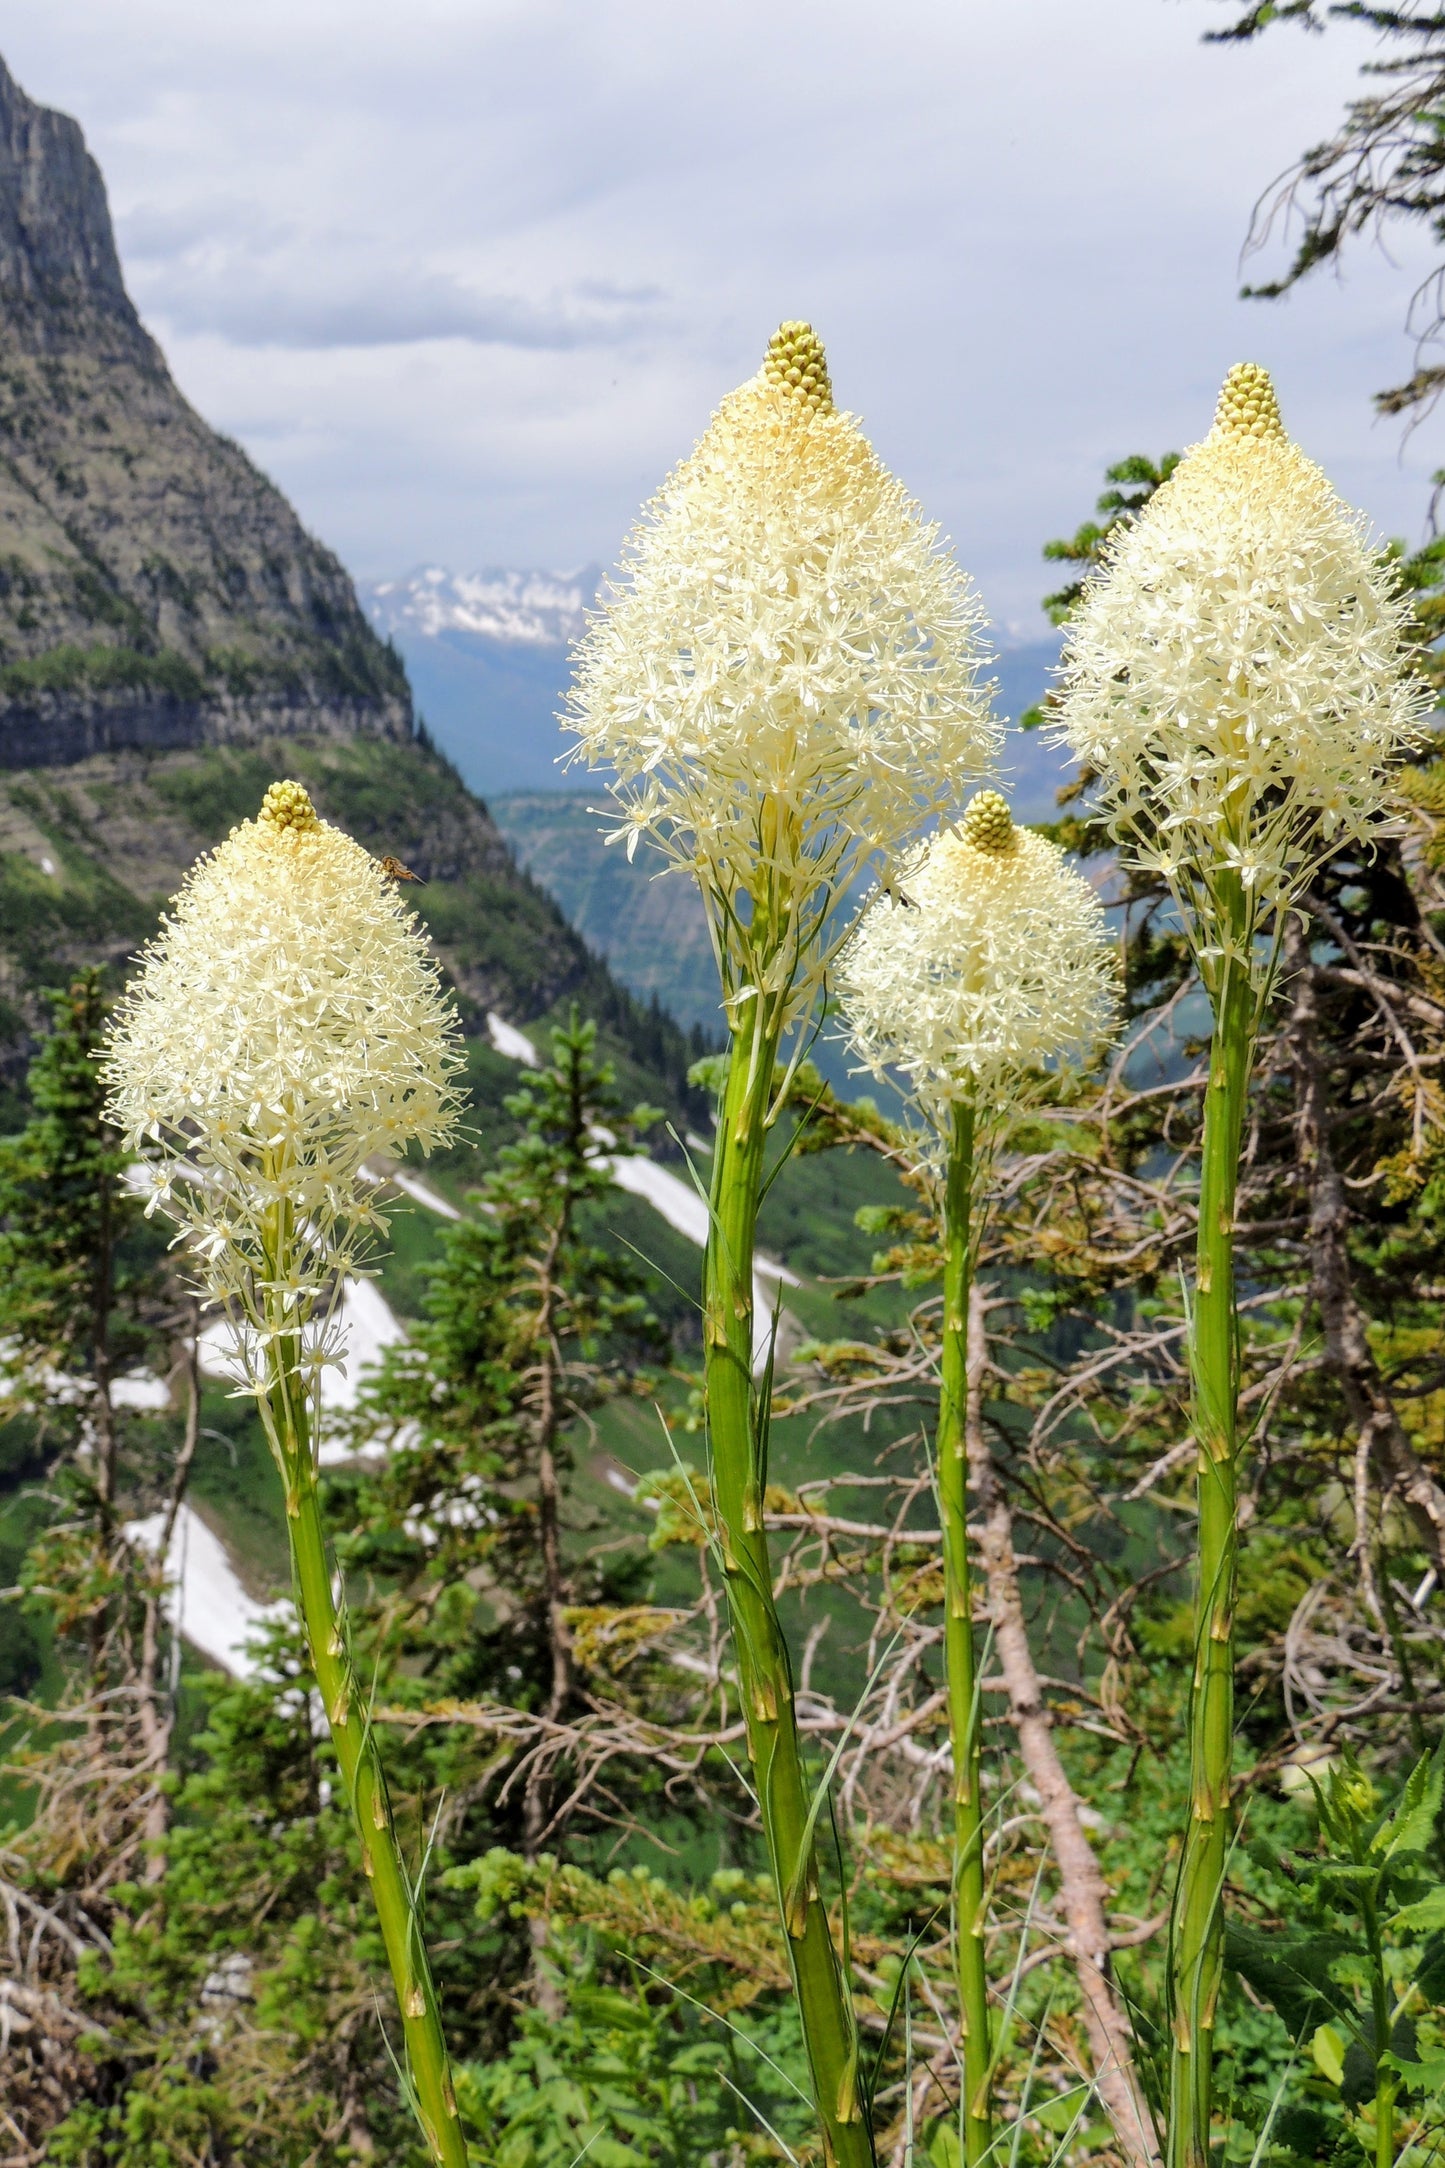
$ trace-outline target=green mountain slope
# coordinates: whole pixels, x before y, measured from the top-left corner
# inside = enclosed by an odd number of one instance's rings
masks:
[[[654,996],[684,1025],[696,1024],[720,1039],[723,1028],[716,969],[702,905],[693,881],[683,873],[667,873],[661,855],[643,842],[631,862],[620,844],[607,848],[602,837],[608,822],[592,810],[600,803],[598,786],[502,794],[488,800],[494,816],[522,866],[554,896],[570,924],[607,960],[622,982],[646,1000]]]

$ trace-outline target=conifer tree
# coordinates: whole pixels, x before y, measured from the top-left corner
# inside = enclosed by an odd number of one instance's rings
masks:
[[[90,1687],[105,1685],[108,1666],[133,1684],[143,1642],[155,1643],[159,1617],[132,1613],[124,1598],[155,1577],[130,1557],[121,1530],[125,1414],[114,1401],[114,1381],[149,1355],[175,1320],[175,1302],[164,1291],[139,1197],[124,1184],[129,1155],[105,1117],[97,1048],[108,1011],[102,973],[90,967],[50,997],[54,1024],[29,1068],[26,1085],[33,1112],[22,1132],[0,1141],[0,1339],[7,1347],[5,1398],[11,1410],[30,1419],[45,1442],[62,1447],[54,1476],[58,1515],[32,1548],[23,1579],[41,1598],[62,1634],[84,1631]],[[158,1586],[140,1599],[154,1610]]]
[[[605,1234],[600,1208],[612,1183],[611,1157],[631,1150],[659,1116],[647,1106],[624,1109],[610,1066],[597,1058],[595,1025],[574,1013],[553,1035],[553,1061],[505,1102],[520,1129],[472,1197],[477,1212],[447,1232],[420,1321],[406,1346],[393,1350],[359,1414],[360,1435],[384,1433],[395,1442],[380,1473],[364,1482],[351,1510],[361,1532],[343,1541],[352,1565],[369,1569],[386,1588],[375,1615],[378,1673],[399,1701],[494,1698],[527,1712],[539,1726],[520,1786],[520,1827],[494,1812],[486,1834],[512,1836],[529,1858],[554,1839],[568,1809],[559,1785],[567,1760],[552,1747],[577,1699],[572,1616],[608,1604],[628,1568],[569,1559],[565,1491],[578,1425],[610,1397],[649,1388],[668,1342],[647,1301],[648,1274]]]
[[[28,1071],[27,1087],[34,1111],[20,1135],[0,1141],[0,1335],[12,1345],[10,1392],[53,1400],[56,1374],[84,1383],[79,1403],[95,1437],[91,1478],[102,1527],[109,1528],[116,1487],[116,1427],[110,1387],[117,1368],[139,1351],[134,1329],[117,1334],[116,1306],[134,1291],[117,1267],[120,1245],[139,1220],[140,1204],[121,1187],[127,1156],[104,1116],[105,1089],[94,1053],[108,1010],[98,969],[89,969],[52,997],[53,1027]]]

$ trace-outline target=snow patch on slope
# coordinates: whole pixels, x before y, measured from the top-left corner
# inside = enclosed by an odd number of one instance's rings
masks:
[[[670,1226],[701,1248],[706,1246],[709,1224],[708,1201],[690,1184],[656,1162],[640,1156],[618,1154],[607,1159],[609,1171],[617,1186],[646,1200]],[[799,1276],[779,1262],[755,1254],[753,1281],[753,1359],[755,1372],[765,1364],[772,1334],[777,1285],[800,1286]]]
[[[461,1220],[464,1216],[460,1210],[423,1179],[401,1168],[392,1168],[387,1171],[386,1180],[413,1201],[440,1217],[455,1221]]]
[[[486,1019],[489,1039],[495,1051],[530,1068],[541,1068],[540,1058],[533,1042],[525,1033],[507,1022],[494,1011],[488,1011]]]
[[[240,1679],[254,1676],[260,1667],[247,1645],[268,1623],[290,1617],[289,1600],[261,1603],[245,1589],[220,1539],[192,1507],[181,1505],[163,1563],[168,1583],[164,1605],[169,1623],[206,1659]],[[154,1555],[160,1543],[166,1517],[160,1513],[126,1524],[125,1535],[138,1547]]]

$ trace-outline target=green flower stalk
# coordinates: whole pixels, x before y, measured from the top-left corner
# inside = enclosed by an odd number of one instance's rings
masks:
[[[968,2168],[977,2168],[991,2153],[993,2056],[988,1995],[980,1692],[967,1531],[968,1317],[981,1222],[978,1178],[1001,1125],[1047,1066],[1092,1048],[1106,1028],[1114,1006],[1113,972],[1099,899],[1051,843],[1015,826],[1007,804],[996,792],[977,795],[957,829],[943,831],[903,861],[895,886],[874,897],[839,959],[838,988],[854,1046],[874,1073],[903,1072],[942,1151],[945,1247],[937,1479],[945,1574],[944,1647],[953,1771],[955,1945],[964,2074],[963,2151]]]
[[[1410,674],[1403,634],[1409,607],[1361,522],[1285,434],[1268,374],[1247,363],[1229,372],[1212,430],[1113,545],[1072,620],[1064,660],[1060,734],[1100,782],[1101,800],[1126,865],[1161,875],[1175,897],[1212,1009],[1190,1349],[1199,1504],[1195,1653],[1190,1710],[1191,1802],[1174,1897],[1171,1937],[1170,2168],[1204,2168],[1210,2155],[1215,2015],[1222,1968],[1224,1879],[1232,1834],[1233,1620],[1236,1597],[1240,1358],[1233,1239],[1238,1163],[1259,1019],[1273,984],[1287,913],[1321,862],[1347,843],[1368,848],[1386,810],[1392,767],[1417,738],[1429,695]]]
[[[283,1480],[296,1598],[383,1935],[405,2039],[408,2090],[434,2161],[463,2168],[467,2159],[420,1921],[418,1895],[397,1838],[366,1690],[355,1673],[344,1607],[327,1553],[317,1489],[317,1420],[321,1369],[341,1356],[335,1309],[345,1275],[363,1268],[383,1224],[363,1165],[372,1152],[445,1142],[458,1109],[456,1024],[417,924],[381,868],[360,846],[318,817],[301,785],[276,783],[259,813],[193,869],[120,1006],[107,1057],[110,1117],[155,1169],[151,1205],[175,1221],[204,1291],[226,1312]]]
[[[699,445],[645,510],[612,595],[582,641],[569,711],[585,760],[611,769],[630,851],[643,835],[699,882],[712,933],[731,1044],[715,1142],[704,1294],[705,1378],[714,1492],[751,1761],[792,1967],[826,2160],[843,2168],[867,2168],[874,2154],[861,2090],[853,2009],[819,1888],[814,1811],[794,1711],[791,1660],[777,1613],[763,1514],[768,1426],[754,1378],[753,1252],[767,1138],[782,1103],[774,1077],[787,1040],[797,1048],[837,941],[835,903],[872,852],[889,861],[930,814],[948,807],[997,749],[978,637],[981,613],[968,583],[850,417],[835,409],[822,347],[808,325],[782,325],[757,376],[726,400]]]

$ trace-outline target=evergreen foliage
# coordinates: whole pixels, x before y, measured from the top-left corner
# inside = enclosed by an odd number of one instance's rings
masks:
[[[1106,544],[1118,529],[1132,522],[1157,490],[1179,465],[1182,454],[1169,452],[1156,462],[1136,453],[1106,468],[1105,479],[1112,485],[1097,499],[1096,512],[1106,516],[1082,523],[1072,538],[1051,540],[1043,546],[1045,560],[1078,566],[1077,574],[1061,588],[1043,597],[1042,607],[1053,625],[1063,626],[1080,600],[1086,578],[1100,565]]]
[[[86,1377],[98,1399],[107,1396],[110,1377],[140,1352],[134,1329],[116,1341],[112,1314],[134,1291],[133,1281],[119,1261],[125,1238],[140,1221],[141,1203],[121,1188],[127,1156],[103,1118],[105,1090],[93,1058],[108,1014],[100,971],[91,968],[50,999],[54,1026],[29,1070],[26,1087],[34,1113],[20,1135],[0,1141],[0,1336],[13,1344],[21,1377],[50,1369]],[[20,1382],[12,1369],[11,1390]]]
[[[1394,221],[1423,226],[1438,243],[1445,224],[1445,19],[1431,0],[1406,0],[1399,6],[1373,4],[1373,0],[1255,0],[1226,27],[1206,34],[1211,42],[1248,43],[1277,23],[1292,22],[1315,33],[1338,21],[1375,31],[1384,52],[1361,66],[1369,90],[1351,101],[1334,132],[1305,152],[1256,207],[1246,252],[1261,251],[1279,226],[1293,224],[1299,230],[1288,265],[1276,278],[1242,289],[1246,296],[1277,299],[1321,266],[1338,265],[1347,245],[1363,234],[1380,233]],[[1418,284],[1407,307],[1406,330],[1415,340],[1415,366],[1406,380],[1375,395],[1380,412],[1424,418],[1445,388],[1445,365],[1434,357],[1445,323],[1439,267]]]
[[[51,997],[53,1027],[30,1066],[26,1086],[33,1114],[19,1134],[0,1141],[0,1341],[6,1356],[3,1405],[18,1447],[51,1475],[45,1534],[37,1535],[19,1580],[46,1593],[38,1608],[64,1633],[85,1626],[92,1686],[101,1684],[102,1652],[113,1630],[123,1631],[129,1552],[119,1535],[117,1510],[123,1483],[148,1480],[139,1468],[122,1469],[122,1454],[134,1443],[113,1392],[116,1381],[163,1342],[171,1308],[157,1266],[158,1243],[142,1223],[142,1202],[123,1181],[128,1156],[103,1117],[104,1095],[95,1052],[109,1010],[101,975],[92,968]],[[35,1612],[0,1611],[0,1632],[33,1653],[40,1647]]]
[[[368,1381],[323,1494],[402,1844],[425,1873],[426,1931],[473,2152],[503,2168],[816,2162],[807,2073],[725,1636],[717,1516],[686,1345],[646,1264],[616,1238],[611,1162],[654,1131],[574,1014],[486,1132],[487,1173],[446,1235],[408,1338]],[[1445,769],[1430,748],[1407,776],[1398,834],[1324,865],[1303,900],[1247,1101],[1239,1213],[1243,1451],[1239,1610],[1241,1841],[1229,1861],[1218,2146],[1267,2168],[1425,2161],[1437,2142],[1445,2029],[1438,1748],[1445,1709],[1445,1393],[1439,1352],[1445,1192]],[[980,1665],[986,1921],[997,2125],[1019,2165],[1146,2163],[1153,2143],[1108,2095],[1111,2043],[1126,2042],[1156,2113],[1161,2108],[1170,1851],[1188,1792],[1182,1741],[1193,1633],[1185,1306],[1178,1271],[1195,1247],[1205,1019],[1191,957],[1161,883],[1140,872],[1117,884],[1129,1007],[1125,1050],[1100,1074],[1060,1079],[1005,1131],[982,1187],[965,1442]],[[11,2012],[3,2104],[31,2151],[85,2168],[233,2161],[269,2168],[423,2161],[375,2008],[383,1961],[359,1849],[298,1639],[277,1628],[253,1678],[185,1677],[159,1788],[138,1721],[96,1722],[88,1636],[75,1640],[66,1723],[30,1717],[0,1842],[0,2007]],[[879,2155],[955,2168],[961,2156],[938,1519],[923,1432],[938,1416],[944,1199],[916,1137],[803,1068],[785,1080],[798,1153],[856,1154],[897,1184],[852,1243],[827,1228],[829,1269],[870,1293],[865,1326],[786,1335],[772,1378],[761,1506],[796,1664],[793,1690],[830,1904],[859,2032],[859,2078]],[[75,992],[36,1064],[34,1122],[3,1150],[6,1332],[30,1332],[34,1370],[91,1376],[100,1168],[121,1172],[96,1124],[90,1013]],[[177,1328],[123,1196],[106,1341],[114,1368]],[[105,1595],[105,1691],[145,1704],[146,1570],[117,1544]],[[115,1522],[174,1492],[181,1423],[131,1417],[116,1463]],[[1433,659],[1445,561],[1435,546],[1399,560]],[[1056,832],[1108,874],[1084,781]],[[24,1574],[53,1619],[65,1615],[52,1525]],[[1116,468],[1111,517],[1140,510],[1165,462]],[[23,1419],[80,1445],[78,1406],[49,1399]],[[1102,519],[1053,561],[1096,562]],[[73,1526],[93,1530],[98,1500],[74,1490]],[[827,1321],[826,1288],[781,1293]]]
[[[603,1240],[600,1210],[611,1184],[610,1155],[634,1151],[659,1116],[649,1107],[624,1108],[611,1066],[597,1059],[595,1025],[575,1013],[553,1036],[553,1062],[505,1102],[519,1129],[471,1199],[476,1213],[447,1232],[412,1339],[389,1353],[357,1412],[358,1438],[392,1445],[378,1472],[355,1480],[345,1557],[389,1591],[376,1617],[399,1702],[413,1707],[491,1694],[554,1725],[578,1707],[577,1642],[636,1576],[629,1558],[577,1558],[564,1498],[576,1448],[596,1413],[617,1396],[650,1396],[670,1352],[637,1260]],[[561,1769],[537,1769],[520,1786],[521,1821],[496,1825],[536,1850],[555,1813]]]

